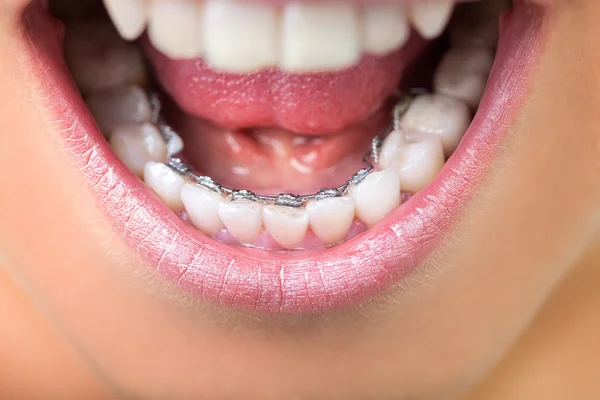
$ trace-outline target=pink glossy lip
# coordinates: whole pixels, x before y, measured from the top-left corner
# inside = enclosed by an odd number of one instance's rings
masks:
[[[477,187],[507,134],[507,128],[517,116],[527,90],[527,75],[537,61],[538,49],[544,26],[544,10],[538,6],[517,2],[514,11],[503,17],[501,40],[496,60],[482,104],[459,150],[446,165],[437,180],[373,228],[345,243],[332,249],[307,253],[274,253],[229,247],[201,235],[193,229],[186,226],[149,190],[120,164],[111,152],[78,94],[60,57],[59,41],[50,34],[52,25],[45,11],[39,6],[27,13],[26,22],[30,53],[26,63],[37,78],[36,84],[55,116],[55,124],[64,128],[51,133],[59,136],[70,156],[87,179],[107,217],[135,254],[147,262],[148,266],[173,284],[205,301],[216,303],[226,307],[268,313],[298,313],[325,312],[353,305],[382,293],[419,266],[420,262],[437,246]]]

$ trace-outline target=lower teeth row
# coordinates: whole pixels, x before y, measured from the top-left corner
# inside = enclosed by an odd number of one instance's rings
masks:
[[[147,82],[147,77],[127,72],[120,83],[108,87],[95,87],[101,81],[85,71],[97,71],[108,62],[116,63],[114,70],[124,71],[117,58],[96,60],[86,50],[85,60],[75,51],[66,49],[66,56],[71,68],[79,71],[74,76],[101,131],[106,135],[115,154],[136,175],[141,178],[172,210],[185,216],[194,226],[207,235],[246,245],[260,247],[264,237],[272,238],[280,248],[293,249],[319,246],[307,245],[308,236],[316,237],[319,244],[326,246],[341,243],[362,227],[374,225],[402,203],[403,193],[416,193],[431,182],[457,147],[470,123],[472,113],[479,103],[493,59],[493,48],[460,46],[448,50],[434,77],[435,93],[415,96],[401,117],[397,115],[391,131],[380,146],[375,146],[367,160],[373,163],[340,187],[325,190],[314,196],[281,195],[274,197],[258,196],[248,191],[225,189],[208,178],[195,175],[173,156],[183,150],[183,142],[169,127],[159,121],[155,101],[139,83]],[[122,63],[140,62],[141,58],[133,55],[137,48],[118,42],[119,55],[128,54]],[[115,45],[103,35],[98,46]]]
[[[394,120],[383,143],[375,136],[371,150],[364,158],[367,167],[359,171],[340,187],[323,189],[317,194],[304,196],[288,194],[276,196],[261,196],[250,191],[225,188],[208,177],[195,174],[190,166],[174,156],[183,150],[183,143],[177,134],[165,124],[156,121],[125,125],[113,130],[109,139],[113,152],[137,175],[175,212],[183,212],[195,227],[209,236],[222,236],[224,232],[242,245],[256,245],[264,231],[284,249],[304,248],[307,232],[312,232],[323,245],[334,245],[347,239],[354,223],[370,226],[378,222],[402,203],[402,193],[415,193],[430,184],[459,143],[470,121],[470,109],[461,101],[439,94],[424,94],[402,102],[395,108]],[[155,115],[149,98],[146,115]],[[132,86],[129,90],[137,96],[143,89]],[[92,109],[96,100],[92,98]]]

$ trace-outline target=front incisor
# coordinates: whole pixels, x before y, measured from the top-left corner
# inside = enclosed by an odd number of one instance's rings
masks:
[[[301,244],[305,237],[309,223],[309,217],[305,209],[301,208],[293,208],[271,205],[263,207],[263,222],[266,230],[281,246],[287,249],[292,249],[296,248]]]

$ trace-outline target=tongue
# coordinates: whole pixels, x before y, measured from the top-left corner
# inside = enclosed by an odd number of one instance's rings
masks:
[[[166,117],[183,138],[185,143],[184,157],[202,174],[208,175],[227,187],[248,189],[260,194],[275,195],[282,193],[306,194],[313,193],[324,187],[338,187],[363,166],[362,159],[369,148],[370,140],[385,129],[389,122],[390,95],[397,90],[398,83],[407,65],[415,59],[424,47],[423,41],[415,35],[403,49],[384,57],[365,56],[359,64],[346,70],[326,73],[292,74],[273,69],[249,74],[235,74],[219,73],[207,67],[203,60],[172,60],[153,48],[148,40],[144,38],[144,46],[159,83],[177,105],[169,104]]]
[[[359,64],[351,68],[340,71],[324,73],[298,74],[285,73],[277,69],[272,69],[250,74],[233,74],[214,72],[201,59],[189,60],[173,60],[159,52],[145,38],[144,46],[158,80],[183,111],[191,115],[209,120],[222,127],[237,128],[275,126],[291,131],[306,134],[316,134],[337,133],[346,127],[365,120],[381,107],[395,90],[406,65],[417,55],[423,44],[416,34],[403,49],[384,57],[365,56]]]

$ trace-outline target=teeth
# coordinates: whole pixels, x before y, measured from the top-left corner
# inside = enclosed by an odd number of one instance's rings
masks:
[[[291,2],[282,6],[259,2],[248,2],[240,0],[209,0],[202,2],[191,0],[147,0],[152,2],[148,7],[149,37],[155,47],[171,58],[195,58],[202,55],[214,69],[227,72],[242,73],[275,66],[285,71],[298,72],[316,72],[341,69],[357,64],[363,53],[379,55],[387,54],[402,47],[408,41],[410,34],[408,17],[425,38],[433,38],[439,35],[446,26],[454,3],[450,0],[433,0],[421,1],[409,6],[398,4],[374,4],[363,6],[334,1],[326,2],[313,2],[309,1]],[[124,1],[122,6],[117,7],[111,12],[120,31],[129,26],[123,10],[129,10],[129,1]],[[129,33],[126,37],[131,38],[135,34]],[[111,4],[121,0],[111,0]]]
[[[148,162],[145,166],[143,175],[144,181],[173,211],[178,212],[183,209],[183,204],[181,198],[181,190],[185,182],[184,178],[179,175],[166,165],[162,163],[152,162]]]
[[[184,145],[183,141],[180,136],[173,132],[171,132],[171,136],[168,138],[167,149],[168,157],[171,157],[179,153],[184,150]]]
[[[295,209],[287,207],[268,205],[263,208],[263,220],[265,228],[273,238],[282,246],[287,249],[293,249],[298,247],[304,239],[309,223],[309,217],[306,210],[302,209]]]
[[[167,153],[167,147],[158,129],[153,125],[147,123],[145,124],[129,125],[120,127],[114,130],[111,135],[109,141],[113,152],[128,168],[132,172],[138,177],[142,177],[144,172],[144,167],[148,161],[162,162],[166,161]]]
[[[209,0],[206,4],[206,13],[204,29],[204,33],[206,40],[206,52],[205,57],[211,66],[223,70],[234,72],[243,72],[264,67],[277,66],[278,27],[279,23],[276,8],[270,5],[231,0]]]
[[[434,76],[434,85],[436,92],[462,100],[474,109],[478,106],[484,91],[488,76],[493,64],[493,54],[491,50],[487,48],[451,48],[445,55],[437,69]]]
[[[447,158],[455,151],[459,144],[470,123],[471,114],[466,104],[461,101],[443,95],[435,94],[433,95],[424,95],[416,97],[412,102],[409,108],[402,118],[400,123],[403,130],[408,138],[418,137],[423,134],[431,134],[436,135],[440,138]]]
[[[150,11],[150,20],[148,30],[148,36],[156,48],[168,56],[174,59],[185,58],[193,58],[201,55],[202,45],[201,19],[202,9],[202,3],[197,3],[191,0],[152,0]]]
[[[400,180],[397,173],[389,169],[374,172],[367,176],[365,180],[351,189],[351,195],[355,202],[357,216],[365,223],[370,226],[378,222],[392,210],[398,207],[401,201],[400,192]]]
[[[488,75],[492,67],[494,59],[494,54],[490,49],[482,47],[475,47],[473,48],[450,48],[445,54],[437,69],[438,72],[443,71],[463,71],[466,73],[476,73]]]
[[[404,45],[409,38],[410,28],[406,16],[404,6],[400,4],[375,4],[365,7],[363,15],[364,27],[364,47],[366,52],[377,55],[385,54]]]
[[[404,191],[415,193],[427,186],[437,175],[443,166],[445,162],[444,152],[439,138],[435,136],[424,137],[421,141],[401,145],[397,150],[396,156],[391,159],[390,168],[394,169],[398,174],[400,178],[400,183]]]
[[[440,35],[445,28],[450,18],[454,4],[453,0],[421,0],[410,4],[410,19],[413,25],[423,38],[428,39],[432,39]]]
[[[384,169],[388,168],[391,164],[391,160],[395,157],[398,149],[406,140],[403,136],[403,133],[397,130],[394,130],[388,134],[383,143],[379,155],[379,165]]]
[[[337,197],[320,200],[312,200],[306,206],[306,211],[310,219],[310,225],[312,230],[321,241],[328,245],[332,245],[342,242],[346,237],[355,216],[355,209],[354,200],[349,197]]]
[[[80,91],[85,95],[101,90],[128,85],[145,84],[147,80],[147,73],[144,58],[135,44],[128,43],[121,39],[110,22],[98,21],[90,21],[80,24],[67,26],[64,44],[64,50],[66,62]]]
[[[224,225],[219,216],[218,208],[220,203],[224,202],[224,198],[219,194],[190,183],[186,183],[181,190],[181,198],[188,215],[194,226],[209,236],[213,236],[220,232]]]
[[[357,62],[361,54],[358,15],[357,9],[351,5],[340,3],[316,3],[299,2],[292,3],[285,8],[283,13],[282,46],[282,57],[280,61],[280,66],[283,70],[294,71],[302,71],[320,69],[337,69],[351,66]]]
[[[120,126],[150,122],[152,115],[152,110],[150,102],[144,90],[138,86],[124,86],[93,93],[86,98],[86,103],[91,113],[94,117],[101,131],[107,136],[115,129]]]
[[[247,245],[253,244],[258,238],[262,231],[262,204],[248,200],[238,200],[234,201],[225,201],[218,204],[218,212],[220,217],[228,231],[232,236],[242,244]]]
[[[141,35],[145,28],[147,19],[147,5],[146,0],[104,0],[104,4],[109,14],[121,36],[128,40],[132,40],[136,39]]]
[[[510,10],[512,1],[508,0],[495,0],[493,1],[487,1],[475,2],[466,6],[457,7],[453,23],[450,29],[450,39],[451,47],[484,47],[493,48],[496,46],[499,34],[499,27],[498,20],[503,11]]]
[[[384,170],[371,173],[360,183],[350,188],[349,196],[310,201],[305,208],[291,208],[244,200],[231,201],[216,193],[191,183],[162,163],[171,155],[183,150],[183,143],[177,135],[167,143],[158,128],[150,124],[153,110],[148,96],[139,84],[145,84],[147,77],[143,59],[136,47],[126,43],[105,26],[91,29],[84,25],[69,28],[65,42],[65,55],[92,114],[107,137],[116,156],[176,212],[185,209],[193,225],[208,235],[215,236],[224,228],[243,245],[253,245],[265,229],[283,248],[294,249],[302,245],[309,227],[322,242],[329,245],[343,242],[356,216],[370,227],[401,204],[401,191],[415,193],[427,186],[437,175],[459,144],[470,122],[471,112],[468,108],[478,106],[493,60],[492,50],[486,47],[452,47],[445,55],[434,76],[435,94],[415,97],[400,122],[401,129],[389,134],[381,148],[379,164]],[[292,2],[283,7],[235,0],[103,0],[120,34],[127,39],[138,38],[148,22],[148,37],[160,51],[173,58],[192,58],[203,56],[212,67],[229,72],[242,72],[275,66],[294,72],[319,71],[349,67],[358,61],[363,52],[379,55],[386,54],[404,45],[410,36],[409,20],[424,38],[434,38],[444,30],[455,3],[449,0],[422,0],[405,5],[397,4],[376,4],[360,7],[344,3]]]

